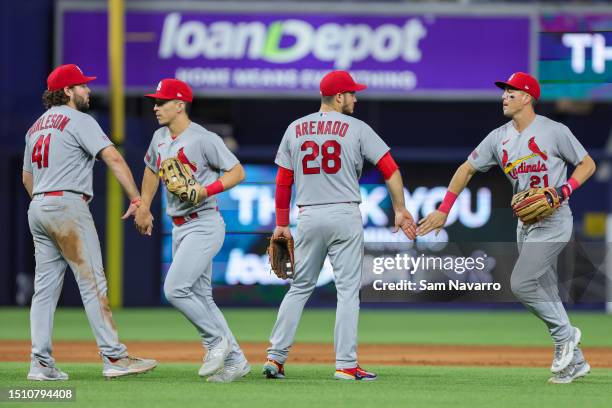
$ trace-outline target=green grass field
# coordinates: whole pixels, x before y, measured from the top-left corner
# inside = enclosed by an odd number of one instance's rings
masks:
[[[149,374],[110,381],[101,379],[99,364],[63,364],[62,367],[76,379],[62,384],[42,384],[48,388],[70,386],[76,389],[76,403],[53,404],[54,407],[111,407],[115,408],[150,407],[283,407],[330,407],[361,406],[396,407],[400,406],[419,407],[509,407],[609,407],[611,402],[610,389],[612,382],[612,370],[598,371],[586,379],[568,386],[550,385],[542,381],[542,369],[431,367],[373,367],[384,380],[373,382],[342,382],[331,380],[329,367],[316,365],[292,365],[289,373],[291,377],[285,380],[266,380],[255,371],[246,379],[230,384],[210,384],[199,379],[196,374],[199,365],[165,364]],[[33,383],[23,380],[28,364],[6,363],[0,365],[0,377],[3,383],[12,387],[31,387]],[[11,402],[10,407],[20,405]]]
[[[71,381],[64,383],[34,383],[25,381],[28,363],[0,363],[0,387],[75,387],[77,395],[77,403],[53,403],[57,407],[115,407],[152,406],[156,407],[197,406],[266,408],[286,405],[297,407],[361,405],[427,407],[612,407],[612,369],[596,369],[586,378],[569,385],[550,385],[545,382],[548,375],[546,368],[422,367],[406,366],[367,366],[379,374],[381,380],[370,383],[346,383],[332,380],[333,368],[325,365],[309,365],[291,364],[287,368],[289,379],[281,381],[264,380],[259,373],[260,361],[253,363],[252,375],[233,384],[208,384],[197,376],[198,364],[162,364],[153,373],[110,381],[102,379],[100,363],[84,364],[64,363],[59,366],[71,375]],[[503,312],[379,311],[363,310],[360,322],[360,343],[375,343],[507,345],[544,346],[551,344],[542,323],[526,312]],[[172,309],[128,310],[114,312],[122,340],[198,340],[195,331],[178,312]],[[266,341],[275,318],[275,310],[226,309],[225,314],[239,341]],[[574,324],[580,326],[585,334],[584,344],[590,346],[612,346],[612,317],[597,313],[575,313],[570,316]],[[311,310],[304,313],[296,341],[309,342],[332,342],[334,310]],[[57,311],[54,340],[94,340],[82,309],[77,308]],[[29,339],[28,311],[23,309],[0,309],[0,339],[8,340]],[[33,406],[12,402],[9,406]]]
[[[445,344],[550,346],[551,341],[542,323],[526,311],[467,311],[361,310],[359,338],[361,343],[432,344]],[[122,340],[196,340],[195,329],[173,308],[158,309],[125,309],[113,313]],[[239,341],[267,341],[276,317],[276,309],[238,309],[226,308],[224,314]],[[335,315],[332,309],[306,309],[301,320],[296,339],[301,342],[332,342]],[[573,324],[579,326],[585,334],[585,342],[590,346],[612,346],[612,316],[601,313],[579,313],[570,314]],[[83,308],[65,308],[56,312],[54,340],[93,340]],[[5,308],[0,310],[0,340],[29,339],[29,309]]]

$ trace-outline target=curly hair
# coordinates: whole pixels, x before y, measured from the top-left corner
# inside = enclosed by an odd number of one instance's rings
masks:
[[[59,106],[69,103],[70,97],[66,95],[62,87],[62,89],[54,91],[50,91],[46,90],[45,91],[42,97],[42,101],[46,109],[48,109],[54,106]]]

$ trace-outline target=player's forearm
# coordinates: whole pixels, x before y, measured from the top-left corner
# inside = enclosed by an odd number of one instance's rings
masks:
[[[237,164],[228,171],[223,174],[219,179],[222,183],[224,187],[224,191],[232,188],[243,181],[247,177],[243,167],[241,164]]]
[[[140,196],[139,192],[132,174],[131,171],[127,165],[124,161],[123,163],[119,164],[114,172],[115,176],[120,184],[124,190],[128,198],[132,200]]]
[[[458,195],[463,191],[468,184],[472,177],[476,171],[470,163],[466,161],[457,169],[450,182],[448,187],[448,191]]]
[[[596,169],[596,165],[593,159],[588,155],[586,155],[582,162],[577,165],[574,171],[570,177],[574,179],[581,185],[589,179],[594,173]]]
[[[294,180],[294,174],[292,170],[279,166],[277,171],[276,182],[275,201],[276,221],[277,227],[287,227],[290,222],[290,211],[291,191]]]
[[[228,190],[232,188],[244,180],[246,176],[246,174],[241,164],[237,164],[222,175],[219,179],[212,183],[206,186],[202,186],[200,193],[200,197],[207,198],[224,191]]]
[[[150,208],[150,206],[159,186],[159,179],[156,173],[152,171],[149,167],[145,167],[143,176],[142,185],[141,198],[143,207]]]
[[[121,186],[130,200],[132,200],[140,196],[140,192],[139,191],[131,171],[122,155],[117,150],[114,146],[108,146],[101,151],[99,155],[113,173]]]
[[[467,161],[466,161],[457,169],[450,182],[445,196],[442,202],[438,208],[439,211],[448,214],[453,206],[455,201],[458,196],[465,188],[476,171],[474,167]]]
[[[25,171],[22,171],[22,181],[26,190],[31,198],[32,198],[33,188],[33,174]]]
[[[584,182],[594,174],[596,167],[595,163],[591,157],[588,154],[576,167],[570,178],[564,185],[555,188],[556,189],[562,200],[568,199],[574,191],[580,187]]]
[[[390,178],[386,180],[386,186],[389,191],[392,203],[394,210],[398,210],[405,207],[404,188],[401,174],[399,170],[395,170],[395,171]]]

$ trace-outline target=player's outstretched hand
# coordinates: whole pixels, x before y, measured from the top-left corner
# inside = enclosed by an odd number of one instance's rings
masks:
[[[400,228],[404,233],[410,240],[414,240],[416,237],[416,226],[413,218],[408,210],[404,207],[395,211],[395,220],[393,230],[394,233],[398,232]]]
[[[449,215],[438,210],[435,210],[426,217],[419,221],[417,231],[417,236],[422,236],[427,234],[433,230],[436,230],[436,236],[444,226]]]
[[[274,231],[273,234],[272,238],[275,239],[281,236],[282,236],[288,239],[291,239],[292,237],[290,229],[288,226],[277,226]]]
[[[136,228],[142,235],[146,235],[151,236],[153,227],[153,222],[154,218],[149,209],[144,207],[141,207],[136,211],[134,221]]]
[[[123,220],[127,219],[131,216],[135,214],[137,209],[141,206],[142,202],[140,197],[137,197],[132,200],[131,199],[130,205],[126,211],[121,218]]]

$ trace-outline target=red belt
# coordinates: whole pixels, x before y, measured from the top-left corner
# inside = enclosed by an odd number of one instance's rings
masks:
[[[172,220],[175,226],[180,226],[193,219],[197,219],[199,215],[195,212],[185,216],[180,216],[172,217]]]
[[[51,192],[46,192],[42,194],[45,196],[62,196],[64,195],[64,191],[49,191]],[[85,194],[82,194],[82,198],[84,201],[88,201],[91,197]]]

